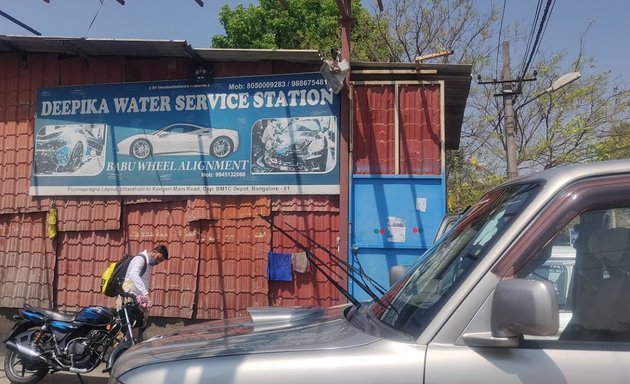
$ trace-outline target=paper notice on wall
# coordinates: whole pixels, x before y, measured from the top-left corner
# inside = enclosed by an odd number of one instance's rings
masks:
[[[389,216],[387,226],[388,226],[389,236],[387,240],[390,242],[397,242],[395,243],[405,242],[406,224],[404,218]]]
[[[420,212],[426,212],[427,208],[427,199],[423,197],[420,197],[416,198],[416,210]]]

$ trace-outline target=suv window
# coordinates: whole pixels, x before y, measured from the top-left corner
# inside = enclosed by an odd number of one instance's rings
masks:
[[[567,302],[569,289],[569,284],[575,260],[555,260],[552,255],[549,261],[545,262],[542,266],[538,267],[531,277],[534,278],[540,278],[551,282],[557,296],[559,308],[561,310],[565,310],[567,306]]]
[[[549,280],[553,286],[557,296],[560,321],[559,333],[556,338],[560,340],[585,341],[630,341],[630,209],[624,207],[587,211],[576,216],[571,223],[558,232],[549,246],[543,248],[533,260],[539,264],[528,278]]]
[[[469,209],[457,223],[436,245],[429,249],[411,270],[400,279],[394,285],[383,297],[380,303],[373,303],[370,308],[371,314],[389,327],[416,338],[432,318],[431,314],[440,309],[451,293],[486,254],[488,249],[493,245],[519,216],[541,189],[541,184],[517,184],[494,190],[489,193],[475,205]]]

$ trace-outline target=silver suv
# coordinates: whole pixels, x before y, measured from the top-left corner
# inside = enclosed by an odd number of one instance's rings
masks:
[[[570,166],[549,170],[512,181],[492,190],[466,212],[444,236],[383,295],[371,302],[328,308],[252,308],[249,317],[210,322],[149,340],[127,351],[115,364],[110,383],[136,384],[197,383],[270,383],[279,384],[312,383],[520,383],[627,383],[630,377],[630,160]],[[551,258],[555,244],[572,244],[572,260],[559,266]],[[568,309],[572,313],[560,332],[560,312]]]

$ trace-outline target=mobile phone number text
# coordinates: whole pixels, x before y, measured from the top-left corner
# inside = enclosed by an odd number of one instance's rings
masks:
[[[321,79],[310,79],[296,80],[286,81],[282,80],[278,81],[269,81],[253,82],[245,83],[245,88],[248,89],[279,88],[292,87],[325,86],[325,81],[322,77]]]
[[[247,173],[243,172],[233,172],[228,171],[224,172],[202,172],[201,175],[203,177],[245,177]]]

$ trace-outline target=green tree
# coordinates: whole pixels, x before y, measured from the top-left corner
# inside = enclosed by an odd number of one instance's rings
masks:
[[[533,67],[537,69],[536,81],[523,83],[522,94],[515,99],[517,156],[518,168],[521,175],[569,163],[581,162],[630,157],[630,92],[619,78],[607,71],[598,71],[596,60],[584,54],[583,42],[588,29],[580,38],[580,50],[570,61],[564,52],[539,52]],[[459,162],[447,162],[449,202],[454,209],[465,204],[469,196],[477,195],[474,190],[492,186],[506,179],[506,139],[502,97],[494,97],[501,91],[500,86],[477,85],[473,83],[462,130],[460,149],[448,158],[460,158]],[[546,92],[553,82],[563,74],[578,71],[583,75],[579,80],[554,92]],[[499,66],[498,55],[495,50],[496,65],[488,58],[475,61],[473,72],[488,73]],[[511,26],[509,36],[503,37],[511,42],[512,51],[518,51],[518,44],[525,35],[519,32],[517,26]],[[518,74],[515,67],[521,63],[512,61],[513,74]],[[497,73],[485,78],[501,78]]]
[[[212,37],[212,47],[217,48],[272,49],[316,49],[328,56],[333,48],[340,48],[339,10],[335,0],[294,0],[286,2],[286,10],[278,0],[260,0],[258,5],[250,5],[246,7],[239,5],[232,9],[226,5],[222,7],[219,16],[220,21],[226,31],[225,35],[216,35]],[[382,23],[362,6],[359,1],[353,1],[352,6],[353,25],[351,34],[352,60],[369,61],[389,61],[398,53],[394,44],[393,48],[378,31],[384,30],[377,24]]]
[[[614,126],[603,140],[597,143],[595,147],[596,159],[599,160],[625,159],[630,158],[630,123],[626,122],[623,122],[618,125]]]
[[[584,57],[581,50],[573,61],[566,60],[564,53],[541,54],[537,66],[537,81],[523,83],[523,93],[515,101],[517,160],[520,175],[571,163],[602,160],[608,158],[619,158],[630,151],[623,146],[630,140],[630,131],[624,128],[630,120],[630,92],[619,87],[619,79],[608,72],[597,72],[594,58]],[[505,170],[505,160],[506,140],[502,100],[491,95],[498,90],[487,87],[484,96],[469,99],[469,111],[462,135],[462,146],[479,158],[479,162],[487,166],[495,163],[492,173],[503,174]],[[554,92],[545,92],[562,74],[575,71],[582,73],[582,77],[577,81]]]
[[[516,99],[517,113],[517,160],[522,174],[567,163],[630,157],[630,91],[610,73],[598,71],[595,60],[586,56],[583,49],[569,61],[563,52],[539,53],[533,67],[538,71],[538,81],[523,83],[523,93]],[[472,63],[474,74],[490,74],[486,78],[499,78],[499,49],[497,42],[509,40],[513,51],[518,51],[530,35],[520,30],[518,25],[503,26],[499,22],[500,9],[492,6],[483,12],[475,0],[388,0],[383,11],[375,7],[369,12],[357,1],[352,2],[353,21],[351,38],[352,60],[394,62],[413,62],[419,56],[453,49],[453,54],[432,60],[444,63]],[[258,48],[317,49],[325,54],[340,45],[339,11],[335,0],[288,0],[286,10],[278,0],[260,0],[259,5],[238,6],[233,10],[226,6],[221,9],[220,18],[227,34],[212,37],[212,46],[218,48]],[[460,149],[447,155],[449,209],[459,210],[476,200],[482,193],[506,179],[505,153],[506,149],[502,99],[494,96],[500,89],[472,83],[462,130]],[[543,93],[561,74],[580,70],[582,79],[553,93]],[[521,64],[514,60],[512,73],[520,76],[516,67]],[[586,31],[580,38],[582,48]]]
[[[466,151],[451,151],[447,156],[447,208],[449,212],[462,212],[464,209],[478,201],[485,192],[505,181],[506,177],[493,172],[481,164],[475,156],[465,156]]]

